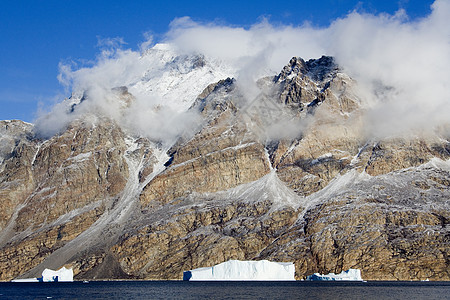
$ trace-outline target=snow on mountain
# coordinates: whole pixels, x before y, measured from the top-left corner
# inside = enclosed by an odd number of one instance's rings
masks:
[[[30,135],[33,128],[32,124],[17,120],[5,120],[0,122],[0,166],[2,163],[13,150],[16,145],[16,142],[27,137],[27,135]]]
[[[98,84],[112,89],[125,86],[131,94],[138,99],[142,98],[156,106],[166,106],[177,112],[182,112],[187,110],[207,85],[232,76],[236,75],[236,70],[219,59],[210,58],[200,54],[182,54],[169,44],[157,44],[138,56],[130,54],[128,59],[124,62],[120,59],[111,60],[110,64],[117,64],[133,74],[121,74],[107,73],[111,67],[107,63],[99,64],[91,69],[82,69],[75,71],[73,77],[77,78],[75,83],[72,97],[65,101],[69,107],[80,104],[86,99],[86,93],[93,87],[86,84],[84,80],[94,74],[102,75],[109,78],[98,82],[91,82],[92,85]]]
[[[235,69],[219,60],[206,57],[200,54],[188,55],[179,55],[171,45],[167,44],[157,44],[142,55],[141,62],[147,66],[147,69],[140,80],[134,83],[129,86],[129,91],[137,97],[144,95],[150,95],[164,100],[161,104],[166,105],[178,112],[185,111],[190,107],[200,93],[210,84],[229,77],[233,77],[236,73]]]
[[[186,131],[194,131],[199,122],[198,117],[188,110],[202,91],[210,84],[236,75],[237,70],[221,60],[194,53],[182,53],[169,44],[158,44],[142,53],[131,51],[118,51],[115,56],[101,58],[94,66],[73,70],[69,67],[63,68],[60,76],[62,82],[66,83],[72,90],[71,97],[54,106],[49,113],[37,119],[36,124],[37,131],[43,136],[49,137],[63,130],[74,120],[78,118],[86,119],[86,114],[101,115],[113,119],[123,127],[129,129],[136,134],[145,136],[155,141],[162,141],[165,145],[171,142]]]

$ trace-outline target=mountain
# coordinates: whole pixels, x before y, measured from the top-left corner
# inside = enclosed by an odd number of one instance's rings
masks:
[[[3,208],[0,214],[0,280],[38,276],[44,268],[73,267],[76,279],[181,279],[183,271],[217,264],[232,259],[295,262],[296,278],[300,279],[317,272],[323,274],[358,268],[366,280],[450,280],[450,264],[448,255],[450,248],[450,142],[444,134],[430,134],[405,137],[375,138],[366,133],[364,115],[369,106],[358,92],[358,83],[346,74],[330,56],[309,60],[293,57],[278,75],[260,78],[254,87],[248,87],[232,78],[237,75],[234,69],[201,55],[179,55],[169,45],[157,45],[142,56],[143,72],[99,94],[94,88],[76,91],[53,112],[58,117],[50,116],[33,125],[16,120],[0,122],[0,197]],[[143,115],[136,113],[143,98],[155,99],[144,115],[151,119],[164,115],[158,124],[179,129],[164,128],[137,124]],[[251,94],[247,89],[256,87],[259,93]]]

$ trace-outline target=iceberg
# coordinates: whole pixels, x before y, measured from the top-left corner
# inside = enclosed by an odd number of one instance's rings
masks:
[[[62,268],[56,271],[54,271],[49,269],[45,269],[42,273],[42,282],[73,282],[73,272],[72,268],[68,269],[67,270],[64,266]]]
[[[42,273],[42,277],[38,278],[15,279],[11,281],[13,282],[73,282],[73,272],[72,268],[68,269],[64,267],[62,267],[62,268],[56,271],[54,271],[50,269],[45,269]]]
[[[248,261],[230,260],[211,267],[199,268],[183,272],[183,280],[188,281],[212,281],[216,280],[229,281],[291,281],[295,280],[294,276],[295,272],[295,265],[291,262],[272,262],[267,260],[255,261]]]
[[[307,276],[306,280],[313,281],[364,281],[361,277],[361,271],[358,269],[350,269],[346,271],[342,271],[340,274],[331,273],[324,275],[317,273],[315,273],[312,275]]]

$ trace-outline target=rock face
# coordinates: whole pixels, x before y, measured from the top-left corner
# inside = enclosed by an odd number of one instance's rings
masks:
[[[150,279],[182,279],[183,271],[215,265],[230,260],[267,260],[279,262],[295,262],[295,278],[300,279],[315,273],[328,274],[350,269],[360,269],[365,280],[450,280],[450,202],[450,143],[445,137],[434,135],[379,140],[367,137],[364,131],[362,100],[355,91],[356,83],[339,69],[330,56],[307,61],[294,57],[278,76],[258,81],[262,92],[256,99],[248,99],[233,79],[225,79],[207,86],[189,108],[202,116],[203,121],[197,132],[181,137],[168,148],[124,128],[112,119],[92,114],[75,120],[64,130],[50,138],[40,138],[32,125],[17,121],[0,121],[0,198],[3,207],[0,213],[0,281],[21,277],[38,277],[45,268],[58,269],[63,266],[73,267],[75,279],[127,278]],[[120,87],[114,90],[128,99],[122,110],[133,109],[133,89]],[[194,69],[198,72],[206,64],[202,57]],[[179,99],[187,108],[187,100]]]
[[[258,253],[279,237],[281,233],[293,225],[297,217],[297,203],[285,203],[287,196],[296,199],[296,195],[282,184],[277,178],[275,173],[271,173],[254,182],[242,185],[232,189],[210,195],[204,194],[193,194],[183,199],[179,199],[156,209],[143,217],[157,220],[153,221],[143,219],[142,223],[147,224],[127,233],[121,238],[121,242],[112,248],[114,255],[118,258],[121,265],[127,274],[133,274],[139,278],[158,279],[181,279],[183,271],[195,268],[199,266],[210,266],[232,259],[248,260],[257,257]],[[281,203],[274,203],[275,198]]]
[[[354,267],[362,270],[363,278],[383,280],[423,280],[427,278],[436,280],[448,278],[448,222],[449,218],[448,201],[448,187],[438,184],[431,178],[448,176],[448,171],[443,173],[430,162],[419,169],[403,170],[377,177],[349,172],[323,191],[326,196],[327,189],[339,188],[333,199],[315,206],[311,209],[287,232],[272,245],[262,252],[261,256],[272,260],[283,259],[288,252],[296,257],[297,274],[311,273],[315,269],[324,274],[331,272],[337,273]]]
[[[31,169],[31,165],[34,155],[36,146],[36,142],[32,140],[32,130],[33,126],[20,121],[0,121],[1,128],[0,169],[1,173],[0,194],[0,199],[2,199],[2,209],[0,213],[0,229],[4,229],[9,220],[14,214],[16,207],[24,201],[32,189],[33,182]]]
[[[109,121],[101,121],[98,125],[76,122],[63,133],[45,141],[35,140],[28,143],[19,143],[6,162],[2,174],[2,194],[7,211],[12,211],[4,222],[7,226],[3,228],[0,241],[3,247],[0,260],[5,268],[1,275],[1,279],[9,279],[9,272],[17,276],[17,270],[23,272],[40,263],[48,255],[91,226],[105,210],[107,200],[116,197],[124,189],[128,176],[128,167],[123,155],[126,148],[122,131]],[[15,188],[13,183],[19,185],[20,189]]]

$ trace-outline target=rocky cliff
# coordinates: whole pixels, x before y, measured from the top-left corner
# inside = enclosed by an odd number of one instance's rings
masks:
[[[343,72],[329,56],[314,60],[293,58],[278,75],[261,79],[258,83],[261,92],[255,99],[248,99],[240,86],[232,79],[211,82],[189,107],[201,117],[201,124],[194,133],[181,135],[174,143],[167,145],[132,131],[113,118],[90,112],[76,118],[65,128],[53,136],[44,138],[32,125],[19,121],[0,121],[0,198],[3,208],[0,214],[0,280],[37,276],[46,268],[73,267],[77,279],[124,278],[153,279],[181,279],[184,270],[214,265],[231,259],[287,261],[295,262],[297,280],[317,272],[324,274],[355,268],[361,269],[362,277],[369,280],[450,280],[450,162],[450,143],[445,135],[434,134],[378,139],[368,136],[364,129],[364,102],[355,89],[357,83]],[[208,64],[202,59],[202,64],[193,64],[192,69],[203,77]],[[127,91],[127,105],[122,107],[122,114],[133,107],[133,96]],[[186,100],[179,99],[188,108]]]

